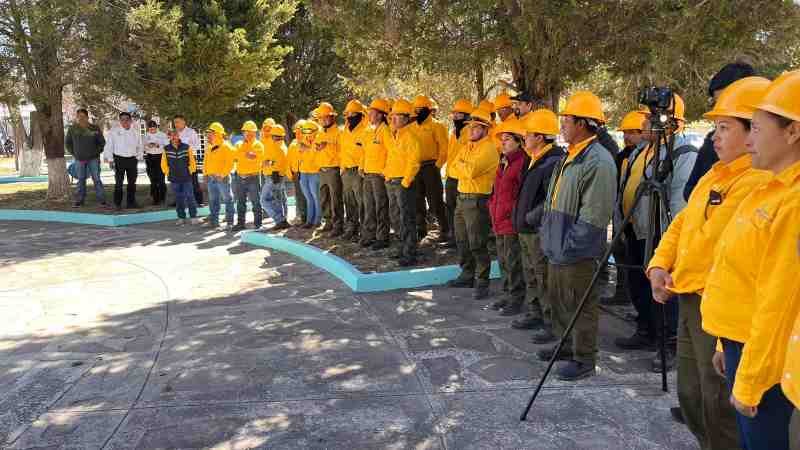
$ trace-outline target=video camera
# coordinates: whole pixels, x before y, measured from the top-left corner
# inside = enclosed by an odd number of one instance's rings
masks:
[[[650,86],[642,89],[639,96],[639,103],[646,106],[650,112],[650,121],[653,126],[652,130],[665,129],[674,113],[672,110],[673,106],[674,93],[670,87],[664,87]]]

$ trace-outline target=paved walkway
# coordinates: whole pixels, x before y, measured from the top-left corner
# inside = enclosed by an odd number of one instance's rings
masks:
[[[648,373],[648,354],[615,352],[610,341],[631,331],[631,325],[611,315],[603,315],[600,375],[572,385],[550,380],[526,423],[517,420],[545,364],[534,360],[528,333],[509,329],[507,320],[485,311],[463,291],[439,288],[356,296],[328,274],[286,255],[239,244],[234,237],[193,228],[159,224],[113,229],[55,224],[0,222],[0,415],[0,448],[95,449],[271,448],[282,449],[696,449],[689,432],[670,421],[668,408],[675,404],[675,394],[661,394],[659,376]]]

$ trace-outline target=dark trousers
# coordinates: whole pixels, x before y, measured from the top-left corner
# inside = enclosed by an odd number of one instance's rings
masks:
[[[342,193],[342,180],[337,166],[330,168],[322,168],[319,173],[320,177],[320,203],[323,217],[326,227],[331,226],[334,231],[342,231],[344,224],[344,213]]]
[[[192,175],[192,179],[193,193],[196,203],[199,205],[203,203],[203,192],[199,180],[199,171],[195,171]]]
[[[409,188],[404,188],[400,183],[399,179],[387,181],[386,186],[392,227],[400,237],[401,242],[400,255],[407,258],[416,258],[417,254],[416,217],[416,190],[413,182]]]
[[[553,331],[555,335],[562,336],[575,313],[585,291],[589,288],[593,274],[597,267],[595,261],[587,260],[568,265],[548,264],[548,288],[550,295],[552,310]],[[598,328],[599,322],[599,301],[597,289],[593,289],[588,298],[582,312],[578,318],[572,331],[571,340],[574,360],[585,364],[594,365],[596,361]]]
[[[306,199],[302,192],[302,189],[300,181],[300,173],[295,174],[295,178],[293,181],[294,193],[296,212],[296,216],[302,223],[306,223],[306,214],[307,208]]]
[[[377,174],[366,174],[363,183],[363,195],[364,217],[361,230],[361,242],[380,241],[388,241],[389,237],[389,202],[384,177]]]
[[[679,403],[686,425],[696,438],[702,450],[739,449],[734,410],[729,401],[730,390],[724,378],[717,374],[712,365],[712,358],[716,350],[716,338],[706,333],[702,328],[702,320],[700,312],[700,296],[693,294],[683,294],[679,296],[680,303],[677,348],[677,386]]]
[[[795,409],[793,413],[792,418],[790,425],[790,450],[800,450],[800,410]]]
[[[235,184],[237,208],[237,224],[244,225],[246,221],[247,202],[249,199],[254,215],[254,222],[256,229],[262,225],[262,210],[260,204],[260,175],[250,175],[248,176],[239,176],[238,180]]]
[[[161,167],[162,154],[145,154],[146,170],[150,183],[150,194],[154,204],[159,204],[165,201],[167,189],[165,180],[165,176]]]
[[[114,202],[116,206],[121,206],[123,194],[123,183],[127,177],[127,206],[131,207],[136,204],[136,182],[138,171],[137,166],[138,162],[136,157],[122,157],[114,154],[115,185],[114,194]]]
[[[490,273],[490,259],[488,247],[489,235],[491,224],[488,207],[488,195],[459,194],[454,219],[454,227],[459,255],[459,263],[462,272],[458,277],[465,280],[475,279],[478,286],[488,286]]]
[[[552,316],[551,307],[547,295],[547,261],[541,249],[541,241],[539,235],[535,233],[519,233],[518,237],[520,244],[522,267],[525,286],[526,296],[529,306],[529,315],[542,318],[546,324],[550,325],[552,322]]]
[[[496,243],[498,260],[504,279],[507,280],[508,289],[508,293],[513,303],[521,306],[525,299],[525,294],[526,290],[523,276],[522,261],[522,254],[520,242],[518,234],[499,235],[496,236]]]
[[[448,219],[448,223],[453,225],[450,231],[450,236],[451,240],[454,240],[455,219],[454,218],[457,204],[458,190],[457,191],[458,184],[458,180],[454,178],[448,177],[445,183],[445,189],[446,207]]]
[[[421,237],[427,233],[427,226],[426,199],[429,208],[436,217],[439,227],[441,236],[446,236],[450,229],[445,205],[443,199],[443,188],[440,170],[436,166],[434,161],[429,162],[424,162],[416,176],[415,183],[417,187],[416,214],[417,229]]]
[[[344,173],[341,175],[343,191],[343,200],[345,212],[345,229],[347,233],[355,234],[359,233],[360,226],[363,219],[363,179],[356,167],[344,169]]]
[[[650,283],[645,274],[643,269],[629,269],[627,273],[627,284],[633,305],[637,312],[637,332],[649,336],[653,339],[657,339],[661,334],[663,321],[666,317],[666,337],[668,345],[675,345],[678,325],[678,302],[676,298],[670,299],[663,307],[663,317],[659,305],[654,302]],[[646,241],[635,239],[631,229],[626,234],[626,264],[643,266]]]
[[[187,206],[189,211],[189,216],[193,218],[197,217],[197,205],[194,198],[192,185],[191,181],[187,181],[183,182],[170,182],[176,199],[176,210],[177,216],[181,219],[185,219]]]
[[[789,450],[789,428],[794,407],[782,392],[780,384],[776,384],[765,392],[758,406],[758,414],[753,418],[746,417],[736,412],[736,420],[739,432],[739,436],[745,450]],[[730,386],[734,386],[736,372],[742,356],[744,344],[723,338],[722,341],[725,358],[726,375]]]

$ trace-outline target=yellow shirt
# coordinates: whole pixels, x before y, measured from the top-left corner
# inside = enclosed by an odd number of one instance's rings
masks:
[[[589,138],[574,145],[570,145],[567,150],[567,158],[565,162],[562,166],[558,178],[554,187],[554,192],[552,196],[552,206],[555,206],[557,197],[562,179],[562,175],[565,167],[570,163],[590,145],[596,138],[594,135]]]
[[[470,141],[461,151],[455,162],[455,169],[459,175],[458,192],[466,194],[491,194],[499,161],[499,156],[490,135],[478,141]]]
[[[337,125],[333,125],[319,133],[325,136],[321,139],[327,144],[319,153],[317,157],[317,162],[320,168],[339,167],[340,161],[340,144],[341,130]]]
[[[450,134],[446,158],[446,177],[457,179],[458,175],[454,169],[454,164],[461,150],[469,141],[467,128],[466,127],[462,129],[461,136],[457,138],[454,131]]]
[[[414,180],[420,168],[421,162],[420,153],[421,155],[420,144],[416,134],[411,127],[413,125],[408,125],[403,128],[392,132],[388,141],[386,164],[384,170],[384,175],[387,179],[396,178],[402,178],[401,183],[403,187],[408,188]]]
[[[303,174],[314,174],[319,172],[320,166],[318,161],[319,159],[320,152],[310,148],[304,148],[299,145],[299,156],[300,160],[299,171]]]
[[[287,159],[287,170],[286,175],[290,178],[295,179],[296,175],[300,173],[300,166],[301,160],[300,155],[300,148],[299,143],[294,138],[288,147],[286,161]]]
[[[340,168],[344,169],[355,167],[360,167],[364,155],[364,151],[368,137],[367,129],[369,128],[366,118],[362,119],[353,131],[350,130],[345,126],[339,137],[340,155]]]
[[[249,176],[258,174],[260,172],[262,163],[264,158],[264,147],[260,141],[254,140],[251,144],[244,140],[237,143],[234,158],[236,162],[236,171],[239,176]]]
[[[391,138],[391,132],[387,124],[381,123],[378,127],[368,126],[365,132],[365,149],[360,166],[366,174],[383,174],[386,165],[387,155],[387,146],[388,142]]]
[[[439,150],[438,158],[436,164],[437,168],[441,169],[446,164],[449,144],[448,133],[447,126],[439,120],[433,119],[434,134]]]
[[[644,172],[647,166],[652,159],[654,152],[651,144],[646,149],[638,154],[636,159],[631,167],[630,173],[623,191],[623,211],[626,217],[630,213],[633,207],[637,191],[641,182],[644,177]]]
[[[437,141],[435,128],[430,117],[426,121],[421,124],[413,123],[408,126],[416,135],[419,141],[422,161],[438,161],[439,157],[439,144]]]
[[[233,169],[234,161],[234,150],[228,141],[223,141],[219,144],[208,146],[205,152],[204,161],[204,176],[210,176],[227,177]]]
[[[264,154],[264,159],[262,165],[262,174],[266,175],[270,175],[277,171],[282,176],[287,176],[287,161],[286,154],[287,150],[285,144],[282,142],[278,142],[271,140],[262,143],[265,149]]]
[[[688,293],[702,293],[713,262],[713,249],[723,230],[741,202],[750,192],[769,178],[768,174],[751,168],[752,159],[750,155],[745,155],[728,164],[717,162],[708,173],[701,178],[693,191],[685,208],[674,218],[667,231],[662,237],[648,266],[648,270],[657,267],[670,272],[674,283],[672,290],[675,294]],[[724,201],[716,206],[708,204],[711,190],[724,194]]]
[[[796,408],[800,408],[800,314],[798,314],[789,338],[786,342],[785,363],[781,384],[783,392]],[[784,293],[781,297],[790,305],[796,306],[800,301],[800,277],[794,277],[791,284],[783,286]],[[785,261],[787,257],[796,264],[796,259],[791,247],[783,245],[781,252],[775,256],[774,261],[779,262]],[[800,222],[800,207],[794,206],[792,221],[796,224]],[[781,317],[782,320],[778,327],[783,327],[783,320],[792,318],[788,313]],[[776,341],[776,345],[781,343]]]
[[[789,337],[793,320],[797,315],[799,305],[788,301],[786,287],[793,285],[800,274],[800,222],[797,218],[798,197],[800,193],[800,161],[755,189],[743,200],[718,241],[714,262],[704,291],[701,309],[704,330],[715,336],[745,343],[732,394],[743,403],[752,406],[758,405],[764,392],[780,381],[786,342]],[[776,265],[776,257],[788,252],[789,256],[781,259],[781,265]]]

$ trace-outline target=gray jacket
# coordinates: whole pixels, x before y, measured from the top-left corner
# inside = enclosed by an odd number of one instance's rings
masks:
[[[684,135],[680,134],[675,136],[674,150],[671,156],[673,167],[672,171],[665,181],[669,203],[669,209],[672,219],[687,205],[683,195],[684,188],[690,176],[698,154],[698,149],[689,143],[688,139]],[[650,196],[645,194],[634,208],[633,213],[633,230],[638,240],[646,239],[649,228],[649,210]],[[620,191],[618,198],[618,203],[614,213],[615,229],[619,229],[624,218],[622,204],[624,190],[630,176],[630,171],[634,161],[649,145],[645,143],[636,148],[629,157],[627,167],[621,176]],[[652,164],[647,164],[642,181],[652,178]],[[659,152],[660,160],[663,164],[667,157],[667,148],[662,145]]]

